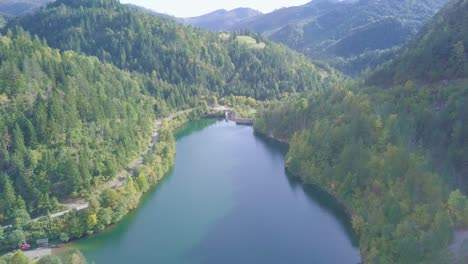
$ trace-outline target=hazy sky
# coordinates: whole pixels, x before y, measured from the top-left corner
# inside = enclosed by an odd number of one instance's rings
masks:
[[[239,7],[248,7],[259,10],[263,12],[269,12],[282,7],[301,5],[311,1],[312,0],[201,0],[197,1],[179,0],[121,0],[121,3],[131,3],[155,10],[155,11],[172,15],[179,17],[190,17],[205,14],[220,9],[225,9],[230,10]]]

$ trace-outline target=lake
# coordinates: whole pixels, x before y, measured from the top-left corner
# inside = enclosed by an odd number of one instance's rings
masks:
[[[350,221],[343,209],[331,196],[317,188],[305,186],[286,174],[284,164],[286,147],[256,135],[252,127],[238,126],[230,122],[210,120],[200,120],[189,124],[179,132],[177,143],[177,154],[173,171],[153,190],[146,194],[139,208],[130,214],[121,222],[103,233],[75,242],[70,246],[80,249],[90,262],[100,263],[153,263],[172,264],[257,263],[360,263],[359,247],[350,225]]]

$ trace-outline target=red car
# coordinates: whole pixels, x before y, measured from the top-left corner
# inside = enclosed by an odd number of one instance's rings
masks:
[[[51,248],[60,248],[64,247],[64,244],[54,244],[56,245],[52,245]]]
[[[31,246],[28,244],[24,244],[19,248],[23,251],[25,251],[31,249]]]

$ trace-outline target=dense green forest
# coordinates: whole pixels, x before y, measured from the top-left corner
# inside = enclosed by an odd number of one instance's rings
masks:
[[[101,184],[115,177],[146,147],[151,136],[157,99],[147,94],[145,77],[124,72],[109,64],[102,63],[96,58],[82,56],[70,51],[63,52],[47,47],[36,38],[32,39],[24,31],[17,35],[0,37],[0,77],[0,133],[2,137],[0,144],[0,191],[0,225],[11,224],[9,228],[0,228],[0,251],[18,248],[21,244],[45,237],[63,242],[102,230],[107,226],[118,221],[129,211],[136,207],[142,194],[158,181],[172,166],[175,153],[175,144],[172,125],[163,124],[159,132],[158,144],[144,157],[144,165],[135,174],[135,178],[129,178],[121,188],[113,189],[100,188]],[[68,214],[64,217],[48,218],[51,213],[61,209],[60,199],[78,196],[86,197],[91,205],[88,209]],[[15,264],[15,255],[0,259]],[[40,221],[29,221],[36,216],[47,216]],[[191,111],[195,116],[197,111]]]
[[[101,231],[107,226],[117,222],[128,212],[137,206],[142,195],[171,169],[175,153],[173,130],[188,120],[203,116],[207,109],[207,103],[213,103],[217,96],[234,95],[255,97],[259,99],[276,98],[289,93],[323,90],[340,79],[334,71],[317,68],[301,55],[257,35],[246,32],[227,34],[212,33],[184,26],[131,9],[114,0],[90,0],[72,1],[64,0],[55,2],[34,14],[12,21],[0,39],[0,150],[0,226],[10,226],[6,229],[1,228],[0,251],[17,248],[21,244],[45,237],[58,241],[66,241]],[[193,109],[190,113],[162,126],[159,132],[158,142],[144,158],[144,162],[121,187],[108,188],[106,184],[115,181],[131,162],[147,148],[156,119],[184,109]],[[47,218],[53,213],[65,209],[60,202],[69,198],[84,198],[89,201],[89,208],[67,214],[63,217]],[[41,216],[46,216],[38,222],[30,220]]]
[[[235,29],[248,29],[265,34],[272,40],[282,43],[295,50],[299,51],[316,60],[321,59],[349,75],[357,75],[368,68],[373,68],[398,54],[398,49],[416,34],[426,20],[430,19],[448,0],[367,0],[355,1],[315,0],[302,6],[280,9],[268,14],[256,17],[235,26]]]
[[[399,78],[389,79],[393,85],[388,86],[388,79],[381,77],[379,71],[370,79],[376,86],[366,87],[363,82],[343,83],[321,94],[292,96],[272,104],[260,113],[256,125],[257,131],[284,140],[289,140],[290,148],[287,159],[287,169],[307,183],[319,185],[338,197],[351,213],[353,226],[360,237],[360,245],[365,263],[452,263],[451,253],[448,249],[454,230],[468,227],[468,199],[458,191],[450,191],[459,188],[468,190],[468,174],[466,162],[468,158],[468,120],[466,115],[468,100],[468,85],[464,63],[439,54],[452,54],[453,49],[466,42],[466,17],[468,6],[465,0],[455,0],[440,12],[424,29],[401,56],[384,68],[388,72],[400,72]],[[427,73],[444,78],[445,82],[430,83],[438,79],[425,78]],[[422,54],[432,63],[420,63]],[[405,68],[410,77],[403,77]],[[444,34],[430,34],[444,30]]]
[[[42,6],[44,6],[49,2],[51,2],[51,0],[4,0],[0,1],[0,14],[7,16],[19,16],[36,11],[37,10]]]
[[[45,237],[66,242],[73,239],[101,231],[107,226],[119,221],[126,213],[137,206],[141,196],[170,170],[175,154],[175,143],[172,130],[190,118],[198,117],[206,110],[198,108],[168,124],[164,122],[159,131],[158,142],[144,157],[143,165],[120,188],[100,188],[101,184],[117,176],[147,145],[155,118],[154,104],[157,100],[149,95],[144,88],[144,77],[124,72],[109,64],[102,63],[96,58],[82,56],[70,51],[61,53],[44,45],[37,39],[32,39],[24,32],[17,36],[1,37],[0,50],[2,82],[1,91],[0,131],[3,137],[1,148],[2,161],[0,209],[1,223],[13,225],[5,231],[0,227],[0,250],[13,249],[26,242]],[[58,199],[77,196],[86,197],[90,205],[86,210],[74,211],[64,217],[48,218],[51,212],[59,209]],[[41,221],[30,221],[32,216],[46,215]]]
[[[6,24],[6,22],[7,18],[5,16],[1,15],[0,16],[0,27],[4,27]]]
[[[468,78],[468,3],[461,1],[455,1],[450,3],[433,18],[404,49],[403,54],[393,61],[383,66],[368,79],[368,84],[375,84],[386,85],[411,83],[418,82],[431,83],[456,79]]]
[[[230,10],[220,9],[204,15],[196,17],[177,19],[186,24],[192,25],[195,27],[199,27],[205,29],[220,31],[229,29],[232,26],[241,22],[257,16],[262,15],[262,13],[256,10],[249,8],[235,8],[237,9]]]
[[[138,206],[141,197],[169,171],[174,161],[175,147],[174,131],[183,123],[207,114],[207,106],[224,97],[220,102],[236,109],[244,116],[253,116],[259,110],[255,128],[259,132],[289,143],[287,169],[306,183],[319,185],[339,199],[350,212],[354,229],[359,236],[364,261],[371,263],[451,263],[452,255],[448,249],[454,230],[468,228],[468,199],[457,188],[468,192],[468,84],[467,79],[468,5],[466,0],[453,0],[434,17],[403,49],[400,55],[360,81],[345,81],[332,68],[315,66],[302,55],[248,31],[217,33],[186,26],[121,5],[118,0],[59,0],[35,13],[9,21],[0,38],[0,199],[0,225],[12,225],[7,229],[0,228],[0,251],[13,249],[26,242],[45,237],[64,242],[101,231]],[[411,37],[446,0],[404,1],[386,1],[363,0],[357,3],[320,1],[308,4],[302,14],[307,21],[293,23],[270,36],[314,57],[318,56],[349,73],[358,73],[366,67],[377,65],[399,53],[401,44]],[[148,145],[156,119],[187,108],[192,110],[161,127],[157,144],[145,155],[143,164],[119,188],[104,188],[106,182],[114,180]],[[47,216],[63,208],[59,201],[71,197],[86,197],[90,207],[61,217],[30,221],[34,217]],[[0,258],[0,263],[26,263],[22,254],[18,253]],[[287,17],[289,10],[279,10]]]
[[[450,186],[456,186],[452,167],[448,167],[453,162],[466,159],[466,154],[459,152],[466,151],[465,145],[454,145],[466,139],[466,130],[458,130],[460,125],[467,123],[463,109],[455,106],[466,100],[466,83],[452,87],[450,93],[452,110],[459,111],[453,121],[452,127],[443,127],[437,120],[428,124],[421,120],[419,115],[431,107],[429,100],[423,103],[415,103],[418,93],[411,94],[411,99],[404,103],[399,103],[392,93],[368,93],[357,91],[359,87],[341,87],[330,90],[320,96],[302,97],[293,97],[267,108],[255,125],[258,131],[272,135],[281,139],[289,139],[290,149],[287,159],[287,168],[293,175],[297,175],[306,183],[321,186],[340,199],[353,215],[353,227],[360,237],[360,248],[367,263],[449,263],[449,253],[446,249],[452,238],[453,227],[465,227],[468,223],[468,200],[464,197],[460,198],[461,209],[455,206],[447,211]],[[449,149],[442,141],[437,147],[444,150],[435,157],[448,160],[434,159],[425,153],[429,150],[421,142],[418,125],[433,125],[432,136],[438,136],[445,131],[456,127],[459,133]],[[421,112],[408,115],[405,107],[401,112],[396,106],[402,107],[407,102],[409,107],[421,108]],[[436,166],[445,162],[446,167],[440,169],[446,174],[438,174]],[[408,92],[403,89],[393,91],[408,96]],[[456,98],[461,93],[465,93],[463,99]],[[424,129],[424,133],[431,134],[431,130]],[[374,101],[374,96],[381,96],[379,100]],[[381,111],[385,102],[386,112]],[[451,219],[451,213],[459,216]]]
[[[14,31],[17,26],[21,26],[34,35],[38,35],[40,39],[45,39],[50,46],[64,50],[72,50],[95,56],[106,62],[112,63],[122,69],[140,72],[167,83],[183,87],[183,91],[193,91],[208,90],[220,97],[232,94],[250,96],[259,99],[274,98],[285,92],[291,93],[322,88],[324,83],[334,80],[336,74],[316,68],[302,56],[282,46],[268,41],[261,36],[245,32],[227,34],[213,33],[189,27],[161,18],[137,11],[122,5],[117,0],[58,0],[37,13],[19,18],[8,24],[7,28]],[[250,36],[251,41],[262,45],[246,45],[243,40]],[[183,94],[176,97],[188,97]]]
[[[1,66],[0,99],[1,112],[0,133],[4,139],[1,143],[2,169],[0,185],[7,194],[0,205],[0,223],[14,223],[17,219],[16,212],[23,209],[25,217],[41,215],[59,208],[56,200],[87,194],[91,186],[114,177],[144,146],[148,139],[155,114],[161,117],[177,109],[193,108],[208,96],[228,94],[252,95],[261,98],[278,96],[282,93],[321,89],[338,79],[332,72],[318,70],[303,57],[278,45],[267,42],[255,44],[257,40],[250,36],[220,35],[197,30],[132,10],[113,0],[63,1],[54,2],[48,8],[20,20],[32,33],[39,29],[47,34],[42,41],[17,27],[2,38],[0,49]],[[60,52],[46,46],[46,41],[65,50],[72,49],[98,55],[107,54],[99,60],[94,57],[86,57],[70,51]],[[105,61],[113,62],[120,67],[135,72],[129,73],[118,69]],[[76,26],[82,26],[81,34],[76,34]],[[101,30],[114,33],[100,35]]]
[[[3,194],[0,198],[0,222],[20,225],[32,216],[46,214],[56,209],[58,199],[79,195],[88,192],[91,186],[99,179],[109,179],[130,162],[131,158],[143,148],[150,135],[154,117],[152,98],[144,95],[144,89],[137,79],[109,64],[103,64],[95,58],[84,57],[69,51],[62,53],[45,46],[37,39],[31,39],[24,33],[13,37],[1,36],[0,51],[0,59],[2,63],[0,70],[0,133],[2,137],[0,144],[1,167],[0,180],[0,188]]]

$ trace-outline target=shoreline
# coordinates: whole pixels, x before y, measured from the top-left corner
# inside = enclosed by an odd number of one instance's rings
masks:
[[[143,157],[148,154],[153,146],[157,144],[158,141],[159,131],[163,122],[169,122],[181,115],[186,114],[192,111],[194,109],[188,109],[190,110],[180,111],[173,114],[168,117],[160,119],[156,119],[155,123],[152,130],[151,141],[145,150],[139,154],[139,156],[130,162],[131,163],[115,175],[117,176],[109,181],[105,182],[93,187],[94,192],[99,192],[106,189],[117,189],[122,187],[125,183],[129,176],[133,176],[134,170],[143,164]],[[50,214],[51,219],[59,217],[64,215],[75,210],[79,211],[89,208],[89,203],[85,197],[70,197],[65,200],[67,202],[59,203],[67,209]],[[30,220],[32,222],[36,222],[46,218],[49,216],[43,215]],[[8,229],[14,227],[11,225],[4,226],[0,226],[0,228]]]
[[[174,132],[182,127],[186,123],[191,121],[191,117],[189,115],[194,109],[189,109],[187,110],[179,111],[167,117],[159,119],[156,119],[151,136],[151,141],[145,150],[125,168],[117,174],[113,180],[106,182],[94,187],[93,194],[97,194],[107,189],[111,189],[118,190],[124,187],[128,179],[133,176],[135,170],[142,166],[143,164],[144,157],[152,151],[155,145],[159,143],[159,133],[163,123],[168,123],[173,137],[175,133]],[[77,198],[69,198],[70,204],[67,209],[53,214],[51,219],[59,218],[73,212],[80,212],[89,208],[90,206],[89,202],[83,197]],[[46,256],[54,254],[52,247],[38,247],[23,252],[30,260],[34,261]],[[164,178],[167,174],[167,171],[161,179],[158,179],[156,183],[151,185],[147,191],[141,193],[138,202],[138,207],[141,202],[141,197],[148,192],[157,187],[162,178]],[[66,244],[86,238],[102,232],[96,232],[91,235],[85,233],[82,237],[73,239],[64,243]],[[42,216],[32,219],[30,223],[39,221],[47,218],[47,216]],[[7,251],[8,252],[3,252],[0,256],[16,252],[18,249]],[[110,225],[103,230],[103,232],[108,228],[118,224],[122,219]],[[126,216],[135,209],[131,209],[123,216]],[[82,204],[75,201],[82,201],[86,200],[86,202]],[[182,116],[182,120],[175,120]],[[5,226],[8,228],[14,228],[11,226]],[[169,167],[172,168],[173,164]]]
[[[327,189],[315,183],[305,183],[299,175],[297,175],[286,168],[286,171],[292,176],[300,180],[301,180],[302,184],[306,186],[313,186],[319,188],[327,193],[333,197],[345,210],[347,215],[352,219],[353,215],[352,210],[346,206],[344,202],[338,198],[337,198],[335,194],[331,192]],[[259,131],[255,130],[255,134],[256,133],[271,140],[275,141],[282,144],[286,144],[289,149],[289,141],[285,139],[279,139],[273,136],[268,135]]]
[[[293,173],[286,168],[287,173],[293,177],[300,180],[301,184],[305,186],[312,186],[321,190],[325,192],[331,196],[342,208],[347,216],[349,221],[352,220],[353,215],[347,206],[332,193],[326,189],[316,184],[312,184],[306,183],[301,179],[301,177]],[[54,254],[52,248],[38,248],[30,250],[24,252],[27,257],[32,260],[36,260],[45,256]],[[289,148],[288,140],[284,139],[279,139],[273,136],[268,135],[260,132],[254,129],[254,133],[268,140],[271,140],[275,142],[283,145]],[[181,120],[181,123],[171,124],[174,133],[179,129],[192,120],[188,116],[186,120]],[[114,223],[101,232],[97,232],[91,235],[86,235],[80,238],[76,239],[72,239],[71,241],[77,241],[88,238],[101,233],[118,224],[121,220],[117,221],[119,222]],[[157,183],[152,185],[148,191],[141,194],[140,200],[137,207],[138,208],[141,202],[141,197],[152,190],[157,187],[161,179]],[[184,111],[184,112],[168,120],[164,119],[161,121],[171,122],[175,118],[188,113]],[[210,114],[206,114],[201,118],[213,118]],[[135,210],[130,210],[125,216],[126,216]],[[359,244],[359,236],[355,233],[358,242]],[[143,164],[140,164],[132,169],[135,169]],[[166,173],[163,178],[167,176]],[[351,226],[353,232],[355,231]],[[362,257],[362,251],[360,252]],[[160,129],[160,123],[159,126]]]
[[[464,243],[468,243],[468,229],[455,230],[454,228],[453,233],[453,239],[447,248],[452,254],[454,263],[458,263],[461,251],[461,248]],[[323,187],[318,184],[314,183],[305,183],[302,178],[298,175],[292,172],[286,168],[287,173],[293,177],[299,179],[302,184],[306,186],[314,186],[327,193],[335,199],[343,208],[346,214],[352,222],[354,214],[352,208],[350,208],[340,199],[332,192],[326,188]],[[270,133],[268,134],[255,130],[255,133],[261,136],[277,142],[282,144],[286,144],[289,149],[289,141],[285,139],[280,139],[276,137]],[[353,231],[356,235],[358,239],[358,243],[360,243],[359,236],[351,225]],[[361,256],[365,256],[362,251],[360,246]]]
[[[352,231],[349,225],[349,221],[344,212],[334,201],[333,197],[329,196],[324,192],[320,192],[317,189],[315,194],[311,188],[302,188],[301,182],[292,178],[287,176],[284,171],[283,160],[285,146],[267,138],[260,138],[255,135],[250,127],[236,126],[231,122],[226,122],[222,119],[203,118],[203,119],[186,124],[182,129],[179,139],[184,138],[177,143],[181,145],[181,149],[178,149],[178,157],[180,151],[184,150],[183,158],[178,159],[182,163],[175,163],[175,167],[176,173],[168,175],[160,184],[162,193],[156,195],[152,192],[146,197],[151,203],[141,202],[141,210],[137,209],[135,213],[130,213],[130,217],[126,217],[121,223],[109,229],[109,232],[104,232],[104,235],[97,235],[69,245],[69,248],[82,249],[84,254],[91,259],[94,258],[100,259],[100,261],[114,261],[118,262],[121,258],[117,258],[112,255],[120,255],[120,253],[112,253],[114,247],[127,251],[127,247],[130,251],[135,250],[139,256],[144,255],[150,257],[152,254],[133,248],[134,243],[140,240],[140,234],[144,234],[148,228],[134,223],[154,223],[155,226],[163,227],[151,231],[148,235],[152,232],[153,236],[157,236],[158,244],[166,238],[171,238],[170,235],[173,231],[177,232],[177,225],[172,225],[170,219],[174,217],[171,213],[169,217],[163,217],[163,221],[159,222],[159,218],[154,215],[162,215],[173,206],[171,200],[178,197],[177,193],[178,187],[186,191],[187,186],[197,186],[195,182],[185,180],[195,177],[191,176],[192,169],[178,170],[177,166],[182,165],[182,167],[191,166],[192,162],[198,169],[204,158],[201,162],[195,158],[199,155],[192,156],[196,152],[205,148],[205,143],[215,142],[208,149],[208,157],[214,153],[218,153],[220,147],[219,142],[220,137],[223,141],[226,136],[238,136],[239,132],[243,134],[238,141],[240,146],[246,143],[251,146],[246,146],[250,153],[259,148],[267,153],[267,159],[270,164],[264,168],[265,175],[268,175],[261,181],[272,179],[269,175],[275,174],[282,177],[278,178],[276,176],[274,182],[282,185],[272,185],[275,188],[267,188],[264,186],[259,188],[266,188],[265,193],[272,193],[272,197],[277,197],[276,191],[280,190],[285,193],[289,194],[292,199],[286,199],[290,205],[287,209],[294,205],[295,198],[302,197],[297,201],[306,201],[304,209],[308,208],[311,210],[306,210],[307,214],[300,216],[310,217],[314,219],[319,216],[326,216],[321,222],[334,233],[336,229],[346,242],[351,236]],[[357,261],[353,262],[357,264],[360,260],[360,253],[355,238],[348,240],[354,242],[344,243],[346,249],[349,245],[351,251],[345,252],[351,252],[353,257]],[[209,192],[202,197],[206,198],[202,200],[193,200],[199,202],[193,204],[192,207],[196,210],[200,205],[202,209],[206,204],[205,199],[212,196]],[[298,237],[304,237],[311,240],[316,233],[309,229],[301,232],[303,234]],[[300,247],[302,242],[291,236],[292,240]],[[227,153],[223,159],[231,159],[233,154]],[[201,176],[205,179],[212,180],[210,177],[206,178],[206,173],[196,174]],[[197,144],[194,146],[190,140],[195,136]],[[219,207],[213,208],[209,208],[214,209],[213,214],[217,216]],[[272,204],[266,200],[260,202],[268,206]],[[232,174],[234,179],[239,172],[237,169]],[[253,164],[248,163],[248,167],[243,166],[245,170],[252,171],[248,168]],[[242,212],[247,217],[249,217],[249,210]],[[263,154],[259,156],[255,155],[251,157],[257,157],[262,161]],[[232,177],[228,174],[214,176]],[[184,204],[189,200],[184,194]],[[174,253],[174,259],[182,255]],[[282,238],[274,233],[273,238]],[[190,214],[182,213],[185,217],[190,217]],[[281,234],[290,232],[286,231],[282,232],[272,232]],[[152,211],[152,208],[158,208],[160,211]],[[196,244],[196,246],[207,245],[204,243]],[[212,131],[218,131],[222,133],[210,133]],[[200,188],[196,187],[195,189],[197,194]],[[223,180],[223,183],[230,185],[228,182]],[[161,206],[158,201],[165,202]],[[213,226],[217,226],[215,223],[210,221]],[[251,183],[246,177],[246,183]],[[276,222],[281,229],[281,223]],[[293,216],[297,211],[293,209]],[[322,213],[315,214],[315,210]],[[275,216],[275,212],[268,212]],[[210,132],[206,133],[203,130],[209,130]],[[235,226],[239,223],[232,222]],[[304,221],[305,226],[302,228],[308,228]],[[100,247],[93,248],[96,244]],[[216,140],[210,140],[216,136]],[[177,209],[180,205],[177,201]],[[186,213],[192,213],[191,209]],[[222,243],[230,243],[229,240]],[[317,245],[321,245],[321,242],[317,242]],[[128,256],[127,253],[121,256]],[[217,159],[215,164],[219,164]],[[229,197],[229,202],[233,197]],[[232,241],[237,241],[233,237]],[[243,139],[249,139],[247,142]],[[237,152],[241,154],[246,152]],[[271,160],[269,157],[275,157]],[[252,176],[256,177],[254,172]],[[279,186],[283,188],[276,189]],[[211,230],[209,227],[206,231]],[[204,137],[200,137],[203,133]],[[216,171],[213,175],[217,175]],[[165,225],[169,225],[166,229]],[[154,229],[152,225],[150,229]],[[319,226],[318,230],[322,230]],[[125,234],[133,234],[129,236]],[[273,239],[272,243],[276,243]],[[239,149],[244,151],[244,148]],[[169,196],[173,199],[168,199]],[[261,228],[262,223],[259,223]],[[166,230],[171,230],[166,233]],[[343,239],[338,242],[343,242]],[[229,250],[226,251],[229,255]],[[212,194],[219,194],[214,192]],[[305,236],[304,233],[309,234]],[[188,149],[186,146],[190,146]],[[242,157],[240,160],[244,160]],[[334,223],[329,225],[328,223]],[[230,145],[226,143],[225,145]],[[168,196],[166,195],[172,193]]]
[[[286,167],[285,168],[287,173],[293,177],[297,179],[305,186],[310,186],[318,188],[326,193],[335,199],[336,202],[342,207],[350,222],[351,226],[352,229],[356,236],[358,243],[360,244],[360,240],[359,235],[352,226],[352,220],[354,216],[353,210],[346,205],[342,200],[337,197],[334,193],[320,185],[315,183],[307,183],[298,175],[292,172]],[[254,129],[255,133],[256,133],[271,140],[275,141],[278,143],[285,144],[289,147],[289,140],[283,139],[279,139],[274,136],[270,134],[266,134],[262,132],[258,131]],[[359,244],[359,248],[361,255],[361,259],[365,259],[363,257],[364,255],[361,249],[361,248]],[[467,231],[467,235],[468,237],[468,233]]]

